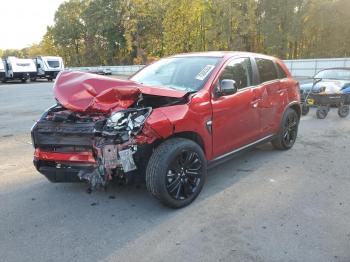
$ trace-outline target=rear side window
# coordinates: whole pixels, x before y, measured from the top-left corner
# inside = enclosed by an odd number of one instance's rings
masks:
[[[240,89],[251,86],[252,84],[252,71],[251,67],[250,58],[237,58],[239,59],[235,59],[228,64],[223,71],[220,77],[220,82],[224,79],[228,79],[233,80],[235,81],[238,89]]]
[[[279,79],[282,79],[287,78],[287,75],[283,68],[277,63],[276,64],[278,73]]]
[[[258,70],[260,77],[260,81],[261,83],[271,81],[277,79],[278,79],[277,72],[273,61],[267,59],[257,58],[256,57],[256,61],[258,69]]]

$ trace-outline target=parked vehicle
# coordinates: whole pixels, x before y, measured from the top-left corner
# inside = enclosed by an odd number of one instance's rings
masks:
[[[95,74],[104,75],[112,75],[112,72],[110,68],[98,67],[99,68],[88,69],[87,72]]]
[[[34,63],[32,59],[27,59],[19,58],[11,56],[4,59],[5,75],[5,79],[2,81],[5,82],[9,80],[20,80],[23,82],[27,81],[27,80],[35,77],[36,75],[36,68]]]
[[[331,68],[322,70],[316,74],[313,78],[313,82],[300,85],[301,94],[305,94],[311,91],[314,93],[329,93],[327,94],[340,93],[344,89],[350,86],[350,68]]]
[[[307,115],[309,112],[309,106],[317,106],[316,116],[320,119],[324,119],[327,115],[331,107],[338,107],[338,113],[340,117],[346,117],[349,113],[348,99],[347,96],[339,95],[350,93],[350,68],[331,68],[320,71],[313,78],[313,83],[302,84],[300,88],[302,105],[302,115]]]
[[[136,177],[144,177],[148,191],[169,207],[178,208],[188,205],[198,196],[204,184],[208,166],[217,164],[246,149],[271,141],[275,148],[285,150],[292,148],[296,140],[301,112],[298,82],[293,79],[285,65],[279,59],[258,54],[238,52],[206,52],[178,55],[162,59],[144,68],[127,80],[119,80],[82,72],[62,72],[55,82],[54,93],[58,104],[48,109],[32,128],[32,138],[35,149],[34,162],[37,170],[53,182],[68,182],[85,180],[89,182],[92,189],[98,186],[105,186],[110,179],[126,181]]]
[[[3,82],[5,81],[5,68],[3,60],[0,58],[0,81]]]
[[[38,78],[45,78],[49,80],[47,81],[53,81],[51,80],[55,79],[59,72],[63,71],[64,69],[63,59],[61,57],[53,56],[39,56],[33,59],[36,65],[37,69],[37,73],[36,77],[31,80],[35,81],[37,77]]]

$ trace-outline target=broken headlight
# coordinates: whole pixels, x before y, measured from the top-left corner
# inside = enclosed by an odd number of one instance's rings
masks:
[[[118,136],[124,141],[128,140],[132,134],[137,135],[141,130],[147,118],[151,112],[151,108],[143,108],[141,109],[128,109],[120,111],[113,113],[107,120],[103,132],[104,135],[111,136]]]

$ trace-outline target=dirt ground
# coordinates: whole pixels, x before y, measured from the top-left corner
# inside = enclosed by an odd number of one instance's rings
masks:
[[[172,210],[162,206],[148,194],[144,186],[126,186],[110,185],[107,192],[99,191],[87,194],[85,184],[51,184],[35,170],[32,163],[33,150],[30,139],[30,128],[45,108],[53,104],[52,83],[37,83],[0,85],[0,261],[240,261],[318,261],[350,261],[350,119],[339,119],[334,109],[325,120],[316,120],[314,109],[301,121],[298,141],[292,150],[285,152],[276,151],[268,144],[243,154],[209,171],[207,182],[201,194],[193,204],[181,210]]]

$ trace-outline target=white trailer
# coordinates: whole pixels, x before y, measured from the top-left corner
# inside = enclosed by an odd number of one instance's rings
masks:
[[[33,59],[36,65],[37,69],[37,78],[45,78],[51,81],[56,78],[56,77],[60,71],[64,70],[64,66],[62,57],[52,56],[39,56]]]
[[[27,81],[28,79],[32,79],[36,77],[36,67],[32,59],[24,59],[15,57],[11,56],[13,57],[8,57],[4,59],[5,75],[5,79],[2,81],[5,82],[8,80],[20,80],[23,82]]]
[[[3,82],[5,81],[5,69],[4,62],[0,57],[0,81]]]

